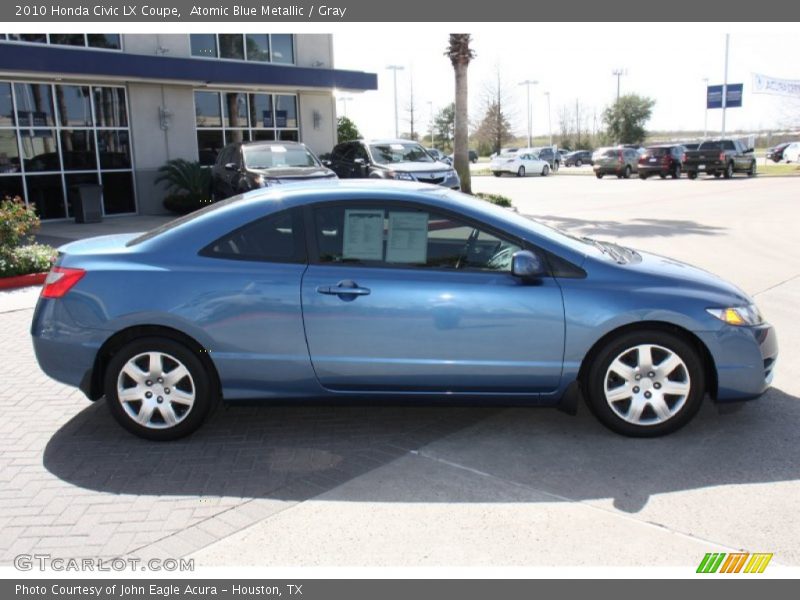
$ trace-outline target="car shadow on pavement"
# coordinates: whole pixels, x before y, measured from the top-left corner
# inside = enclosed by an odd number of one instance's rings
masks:
[[[577,218],[554,215],[525,215],[559,229],[581,236],[590,236],[601,235],[619,238],[628,237],[671,237],[685,235],[723,235],[727,228],[702,224],[691,220],[638,218],[623,222],[612,220],[586,220]]]
[[[523,408],[421,406],[296,406],[234,407],[217,411],[199,432],[181,441],[168,443],[149,442],[130,436],[115,424],[101,402],[82,411],[53,435],[44,453],[44,466],[59,479],[83,488],[117,494],[172,496],[218,496],[302,501],[325,492],[408,454],[485,477],[487,482],[467,491],[409,481],[407,486],[370,489],[369,493],[336,493],[339,500],[371,502],[494,502],[494,478],[543,492],[551,502],[612,498],[615,508],[633,514],[643,509],[651,495],[718,486],[800,480],[800,445],[796,444],[800,421],[800,399],[773,388],[759,401],[745,403],[729,414],[720,414],[708,401],[693,422],[675,434],[653,440],[618,437],[601,426],[583,407],[575,419],[558,411]]]

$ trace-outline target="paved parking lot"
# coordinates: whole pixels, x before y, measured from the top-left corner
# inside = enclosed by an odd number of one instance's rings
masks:
[[[79,393],[49,380],[37,369],[27,332],[34,294],[0,295],[0,408],[0,562],[5,564],[21,552],[49,552],[57,556],[193,556],[200,565],[696,565],[705,552],[735,549],[775,553],[774,562],[800,566],[800,444],[800,329],[792,311],[800,302],[800,248],[797,243],[800,179],[644,181],[555,176],[547,178],[474,178],[474,189],[510,195],[519,210],[576,233],[611,239],[692,262],[731,279],[753,295],[778,330],[782,351],[773,388],[764,398],[722,416],[709,404],[685,430],[659,440],[626,440],[605,430],[583,409],[576,418],[552,410],[430,407],[289,407],[220,409],[197,435],[177,443],[153,444],[131,437],[114,424],[102,403],[91,405]]]

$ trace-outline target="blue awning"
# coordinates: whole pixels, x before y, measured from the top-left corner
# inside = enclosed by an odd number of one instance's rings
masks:
[[[54,76],[87,77],[106,77],[136,79],[140,80],[201,82],[211,85],[255,85],[364,91],[377,89],[377,74],[346,70],[300,67],[262,63],[133,54],[123,52],[0,42],[0,72],[40,73]]]

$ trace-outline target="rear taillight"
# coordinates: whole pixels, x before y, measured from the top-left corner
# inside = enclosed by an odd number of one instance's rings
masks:
[[[623,157],[623,153],[621,152],[619,152],[618,157],[618,161],[619,163],[623,163],[624,162]]]
[[[59,267],[54,267],[47,276],[41,294],[45,298],[61,298],[87,273],[82,269]]]
[[[725,154],[724,152],[720,152],[719,159],[719,161],[725,161]]]

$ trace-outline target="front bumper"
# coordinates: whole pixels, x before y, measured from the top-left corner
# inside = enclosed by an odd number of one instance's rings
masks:
[[[699,336],[709,350],[716,367],[717,377],[717,387],[716,400],[720,402],[752,399],[760,396],[768,389],[772,381],[778,353],[778,344],[775,329],[769,323],[758,326],[750,327],[726,326],[716,332],[699,332]]]

